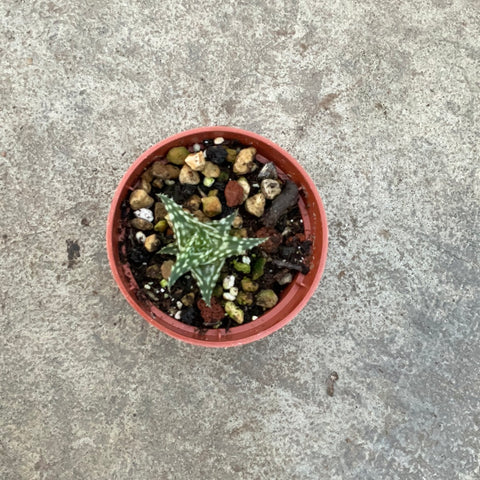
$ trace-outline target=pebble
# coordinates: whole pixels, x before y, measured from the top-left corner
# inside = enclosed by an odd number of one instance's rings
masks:
[[[145,241],[144,246],[147,251],[151,253],[157,250],[160,245],[160,240],[157,236],[156,234],[153,234],[146,237]]]
[[[253,281],[247,277],[244,277],[241,281],[241,285],[243,290],[246,292],[255,292],[259,289],[259,284]]]
[[[144,190],[148,193],[152,192],[151,191],[152,186],[150,182],[147,181],[143,178],[141,178],[138,188]]]
[[[251,259],[247,256],[243,256],[242,259],[242,263],[244,263],[248,265],[252,264],[251,263]]]
[[[236,305],[231,301],[227,301],[225,305],[225,311],[229,317],[233,319],[236,323],[241,324],[244,322],[244,313],[242,309]]]
[[[133,218],[130,223],[132,227],[138,230],[146,231],[151,230],[153,229],[153,225],[152,223],[141,218]]]
[[[181,311],[177,311],[174,316],[175,319],[177,320],[181,320],[182,313]]]
[[[208,159],[214,163],[218,165],[220,165],[224,163],[227,158],[227,153],[226,149],[222,146],[212,146],[207,148],[206,153],[208,155]]]
[[[253,304],[253,294],[249,292],[242,291],[241,290],[236,298],[236,302],[240,305],[245,306],[249,306]]]
[[[177,300],[176,305],[179,310],[182,309],[183,305],[184,304],[180,301],[178,301]]]
[[[167,216],[167,211],[165,205],[161,202],[156,202],[154,207],[154,211],[155,223],[156,223],[161,220],[165,219],[166,214]]]
[[[183,184],[194,185],[198,185],[200,182],[200,176],[198,172],[191,169],[189,165],[184,165],[180,171],[179,178],[180,183]]]
[[[242,202],[246,200],[248,197],[250,193],[251,188],[250,185],[245,177],[240,177],[238,180],[239,185],[241,186],[244,192],[243,198]]]
[[[174,261],[170,260],[166,260],[168,261],[164,261],[161,266],[161,272],[164,279],[166,280],[170,277],[171,271],[173,267],[174,263]]]
[[[270,289],[266,289],[260,291],[256,296],[256,305],[262,307],[266,309],[270,309],[278,303],[278,298],[274,291]]]
[[[272,200],[278,196],[282,191],[280,184],[277,180],[271,179],[264,179],[261,183],[261,190],[264,195],[267,199]]]
[[[150,209],[146,208],[141,208],[139,209],[134,211],[134,215],[138,218],[145,220],[148,222],[153,222],[154,218],[153,212]]]
[[[167,161],[170,163],[177,165],[183,165],[184,163],[185,158],[189,155],[189,152],[187,148],[183,146],[177,146],[179,147],[174,147],[169,150],[166,156]]]
[[[208,188],[212,186],[215,182],[215,179],[210,177],[205,177],[203,181],[203,185],[207,187]]]
[[[256,153],[256,149],[254,147],[251,147],[240,150],[234,162],[233,167],[233,172],[236,174],[243,175],[249,173],[253,170],[254,164],[254,157]]]
[[[206,161],[204,169],[203,168],[202,173],[205,177],[218,178],[221,172],[219,166],[210,161]]]
[[[264,214],[265,206],[266,201],[264,195],[261,193],[259,193],[247,199],[245,203],[245,207],[248,212],[253,215],[260,217]]]
[[[184,205],[190,212],[193,212],[199,210],[201,205],[201,197],[197,195],[192,195],[187,201]]]
[[[201,149],[201,145],[197,143],[196,142],[193,146],[194,153],[195,152],[199,152]]]
[[[138,231],[135,236],[136,240],[141,244],[144,244],[146,239],[146,235],[143,232],[139,231]]]
[[[168,222],[165,220],[161,220],[157,222],[154,227],[154,230],[160,233],[163,233],[168,227]]]
[[[222,137],[216,137],[213,142],[214,142],[215,145],[219,145],[223,143],[224,142],[224,138]]]
[[[224,292],[226,293],[223,293],[223,297],[225,300],[232,301],[232,303],[235,299],[237,297],[228,292]]]
[[[156,178],[152,181],[152,185],[157,188],[160,189],[164,188],[163,187],[163,180],[159,178]]]
[[[229,289],[229,293],[235,297],[237,296],[239,291],[237,287],[232,287]]]
[[[281,285],[283,285],[288,284],[292,282],[293,278],[292,274],[290,272],[288,273],[287,273],[282,277],[278,280],[278,284]]]
[[[156,264],[151,264],[153,265],[148,266],[146,270],[146,274],[149,278],[160,279],[162,278],[160,265]]]
[[[178,178],[180,170],[178,167],[171,164],[167,164],[157,161],[153,163],[151,170],[154,177],[159,178],[163,180],[169,180]]]
[[[181,300],[182,304],[186,306],[187,307],[189,307],[193,305],[195,297],[195,293],[191,292],[182,297]]]
[[[243,220],[241,216],[238,213],[237,215],[234,219],[232,223],[232,227],[235,228],[241,228],[243,224]]]
[[[151,169],[152,168],[149,168],[143,172],[141,176],[141,179],[149,183],[153,180],[153,175]]]
[[[272,162],[268,162],[263,166],[258,175],[258,180],[269,179],[276,179],[278,178],[278,174],[276,169],[273,163]]]
[[[206,162],[204,154],[200,151],[189,155],[186,157],[185,162],[192,170],[197,171],[201,171],[204,169]]]
[[[222,206],[221,202],[219,198],[215,196],[210,196],[202,198],[203,212],[208,217],[214,217],[222,212]]]
[[[235,276],[231,275],[227,276],[226,276],[223,281],[223,286],[224,290],[228,290],[234,286],[235,282]]]
[[[253,316],[252,317],[252,321],[259,319],[257,318],[259,317],[255,315]]]
[[[135,189],[131,194],[129,200],[130,205],[133,210],[137,210],[150,207],[154,203],[154,199],[148,195],[146,191],[142,189]]]
[[[226,158],[227,162],[233,163],[234,162],[237,155],[237,151],[235,149],[227,148],[226,147],[227,156]]]
[[[236,181],[230,180],[227,184],[224,191],[225,197],[226,202],[228,207],[234,207],[240,205],[244,200],[244,190],[240,183]]]

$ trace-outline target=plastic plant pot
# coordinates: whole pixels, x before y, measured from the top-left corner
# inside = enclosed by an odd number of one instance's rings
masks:
[[[327,219],[320,197],[313,182],[295,159],[285,151],[269,140],[257,134],[236,128],[228,127],[205,127],[190,130],[174,135],[158,143],[140,155],[127,171],[115,191],[107,221],[107,248],[109,261],[114,279],[128,302],[144,319],[163,332],[177,339],[191,344],[210,347],[226,347],[242,345],[258,340],[276,331],[292,320],[301,310],[313,294],[321,278],[326,262],[328,243]],[[236,140],[246,146],[254,146],[259,156],[274,162],[281,176],[290,178],[299,188],[299,206],[304,225],[306,238],[312,240],[312,251],[311,270],[305,275],[298,273],[292,282],[283,292],[277,305],[252,322],[230,328],[228,331],[220,328],[200,332],[198,328],[184,324],[158,309],[153,303],[138,300],[136,294],[138,287],[128,264],[120,261],[119,243],[125,238],[126,233],[121,226],[121,205],[126,200],[144,169],[152,163],[156,157],[166,155],[169,149],[175,146],[187,146],[217,137]]]

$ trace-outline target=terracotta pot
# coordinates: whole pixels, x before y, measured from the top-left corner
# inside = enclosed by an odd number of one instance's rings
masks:
[[[151,324],[170,336],[191,344],[212,347],[226,347],[246,344],[262,338],[281,328],[295,317],[305,305],[313,294],[321,278],[326,261],[328,242],[327,218],[320,197],[313,182],[294,158],[272,142],[254,133],[232,127],[206,127],[186,131],[170,137],[158,143],[140,155],[125,174],[114,194],[107,222],[107,245],[108,257],[114,278],[124,296],[134,309]],[[205,139],[216,137],[234,139],[244,145],[255,147],[260,155],[275,163],[279,170],[289,177],[299,186],[300,192],[299,204],[304,224],[306,237],[313,241],[312,267],[307,275],[297,274],[293,281],[283,292],[277,305],[256,320],[246,324],[233,327],[229,330],[221,329],[211,329],[201,334],[196,327],[188,326],[164,313],[151,303],[139,301],[136,297],[138,286],[128,265],[120,263],[118,243],[126,233],[120,227],[121,204],[128,196],[133,186],[146,167],[152,163],[154,157],[165,155],[170,148],[182,145],[187,146]]]

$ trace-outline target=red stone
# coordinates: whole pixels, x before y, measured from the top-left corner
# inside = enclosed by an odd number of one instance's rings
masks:
[[[218,302],[215,297],[212,297],[211,301],[211,305],[212,306],[208,307],[203,299],[198,300],[197,305],[200,310],[201,316],[204,320],[204,324],[213,324],[223,319],[225,315],[225,312],[223,308]]]
[[[226,202],[228,207],[233,207],[239,205],[243,202],[244,191],[240,184],[236,181],[231,180],[227,184],[224,191]]]
[[[273,253],[277,251],[279,247],[282,242],[282,236],[278,231],[273,228],[267,227],[263,227],[258,230],[255,234],[257,238],[269,238],[265,242],[259,245],[259,248],[263,250],[268,253]]]

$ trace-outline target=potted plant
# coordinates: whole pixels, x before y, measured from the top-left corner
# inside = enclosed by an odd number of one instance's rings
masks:
[[[115,192],[107,222],[107,251],[114,278],[127,301],[150,323],[170,336],[192,344],[214,347],[228,347],[252,342],[274,332],[288,322],[302,309],[314,292],[323,272],[326,260],[328,236],[326,215],[315,185],[302,168],[289,154],[270,141],[254,133],[232,127],[206,127],[186,131],[165,139],[144,152],[127,171]],[[308,268],[280,259],[276,259],[277,273],[270,281],[279,281],[279,270],[286,273],[282,288],[276,284],[277,295],[269,288],[258,291],[251,270],[271,259],[272,253],[252,253],[263,248],[270,252],[286,241],[286,234],[298,250],[308,245]],[[195,304],[189,311],[202,312],[204,328],[185,321],[187,287],[193,290],[189,297]],[[173,315],[175,300],[168,294],[180,279],[188,278],[190,283],[182,286],[182,302],[176,300],[179,310]],[[284,217],[295,210],[302,229],[301,233],[291,232]],[[228,322],[215,318],[209,323],[203,313],[213,308],[220,309]],[[247,228],[238,228],[238,208],[252,217]],[[148,266],[144,258],[137,259],[134,255],[145,250],[152,257],[165,260]],[[140,286],[138,269],[145,273],[149,267],[148,276],[155,279]],[[283,237],[278,241],[278,222],[282,222]],[[227,285],[229,277],[237,277],[236,286]],[[227,154],[230,165],[218,167]],[[238,305],[252,305],[252,298],[259,304],[238,309]],[[162,305],[172,305],[173,310],[162,311]],[[237,296],[242,280],[242,303]],[[259,229],[254,225],[261,221],[264,227]],[[237,270],[229,276],[228,268]],[[175,201],[175,195],[186,201]],[[251,183],[252,174],[258,182]],[[223,283],[224,289],[215,293]],[[154,284],[158,290],[149,291]],[[143,265],[135,270],[136,263]],[[220,152],[222,158],[214,158]]]

